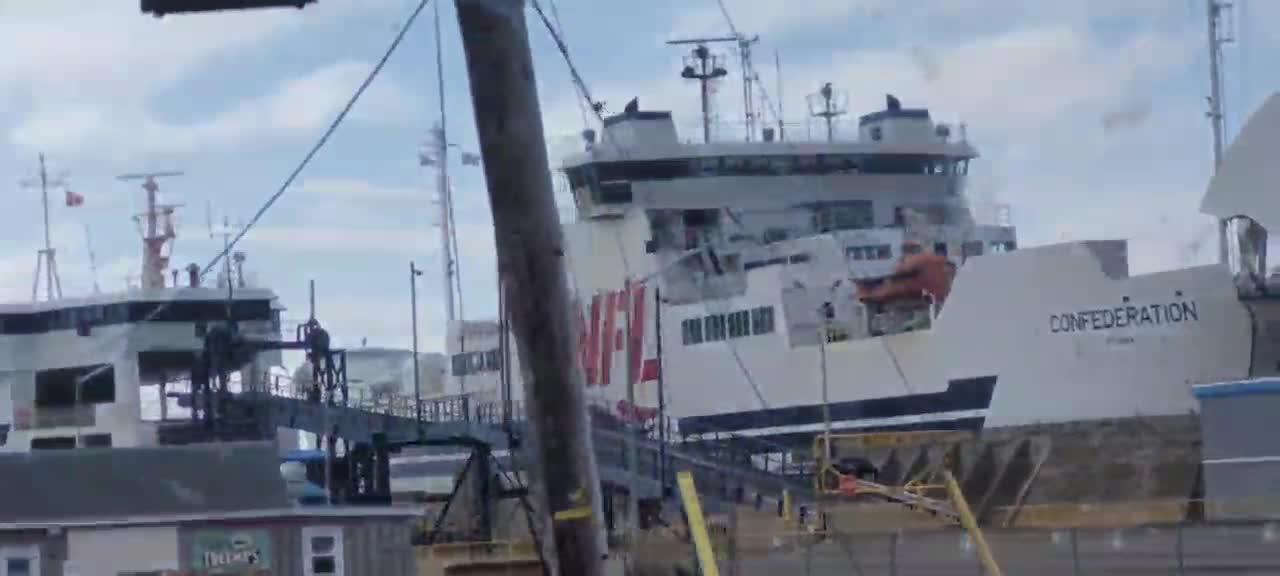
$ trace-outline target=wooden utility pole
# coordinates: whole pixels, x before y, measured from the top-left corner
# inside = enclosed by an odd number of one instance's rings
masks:
[[[596,526],[602,517],[600,491],[581,377],[576,369],[564,259],[563,239],[554,200],[522,0],[455,0],[462,34],[477,127],[493,218],[506,315],[510,318],[524,372],[526,408],[531,429],[544,518],[549,515],[552,537],[542,542],[553,574],[594,576],[602,572],[603,546]]]

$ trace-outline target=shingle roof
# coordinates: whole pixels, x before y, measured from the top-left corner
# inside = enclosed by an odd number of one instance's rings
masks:
[[[289,506],[274,444],[267,442],[230,442],[146,448],[89,449],[44,451],[22,454],[0,455],[0,523],[173,514],[195,514],[222,511],[242,511],[285,508]]]

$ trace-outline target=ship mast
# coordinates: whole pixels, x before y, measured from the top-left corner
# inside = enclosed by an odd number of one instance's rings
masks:
[[[681,73],[681,77],[699,81],[700,89],[701,111],[704,142],[710,142],[711,134],[710,91],[710,82],[728,75],[727,70],[722,66],[721,57],[711,53],[705,44],[713,42],[740,42],[740,37],[699,38],[667,41],[668,45],[696,44],[695,48],[684,59],[684,66]]]
[[[834,92],[831,82],[826,82],[819,91],[808,96],[811,116],[825,120],[827,141],[834,141],[834,120],[847,112],[845,103],[847,96],[843,93]]]
[[[40,187],[42,193],[44,248],[37,251],[37,262],[33,279],[32,296],[32,302],[37,300],[40,281],[40,272],[42,265],[45,271],[46,299],[50,301],[62,297],[59,275],[57,271],[55,251],[51,244],[48,190],[49,186],[60,187],[65,185],[65,179],[61,175],[51,179],[47,172],[44,154],[39,155],[39,173],[38,178],[30,178],[19,183],[24,188]]]
[[[116,178],[121,181],[143,180],[142,188],[147,192],[146,211],[134,218],[139,225],[143,242],[142,274],[140,283],[143,290],[162,289],[165,284],[165,271],[168,266],[169,256],[165,254],[164,247],[176,238],[172,215],[179,205],[157,203],[158,185],[155,178],[183,176],[183,171],[163,171],[158,172],[134,173],[121,175]]]
[[[1225,120],[1222,103],[1222,45],[1234,39],[1223,34],[1220,27],[1222,10],[1230,5],[1221,0],[1207,0],[1209,55],[1211,90],[1208,100],[1209,108],[1207,115],[1211,122],[1213,138],[1213,156],[1215,173],[1222,160],[1225,126]],[[1218,221],[1218,262],[1229,266],[1228,220],[1221,217]]]

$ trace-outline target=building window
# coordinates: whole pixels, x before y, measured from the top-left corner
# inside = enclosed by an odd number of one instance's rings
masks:
[[[451,357],[452,373],[453,376],[462,376],[467,374],[468,363],[466,354],[456,354]]]
[[[962,243],[962,256],[966,258],[983,255],[983,243],[980,241],[971,241]]]
[[[682,321],[682,340],[685,345],[699,344],[703,342],[702,318],[695,318]]]
[[[35,576],[41,574],[40,565],[39,548],[35,545],[26,545],[24,546],[6,546],[0,547],[0,576]]]
[[[769,307],[759,307],[752,310],[751,315],[752,332],[757,335],[774,332],[774,312],[773,307]]]
[[[737,338],[749,336],[751,334],[750,327],[750,316],[748,311],[744,310],[730,313],[727,317],[728,333],[729,338]]]
[[[724,315],[712,315],[704,318],[704,323],[705,341],[725,340],[726,336],[726,320]]]
[[[343,556],[343,544],[342,529],[338,527],[323,527],[310,526],[302,528],[304,575],[309,576],[340,576],[344,575]]]
[[[31,561],[29,558],[7,558],[5,563],[6,569],[5,576],[32,576]]]

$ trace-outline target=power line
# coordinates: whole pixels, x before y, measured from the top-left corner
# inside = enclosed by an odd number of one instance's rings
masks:
[[[418,5],[402,26],[380,59],[321,136],[281,185],[257,211],[249,221],[228,244],[201,272],[202,277],[210,271],[221,259],[225,257],[286,191],[338,128],[359,99],[378,75],[397,48],[416,19],[431,0],[421,0]]]
[[[422,0],[406,20],[380,59],[321,136],[281,185],[266,201],[249,221],[198,274],[202,280],[224,258],[285,192],[329,139],[346,117],[355,104],[384,67],[386,63],[401,43],[407,32],[430,0]],[[144,323],[152,321],[166,311],[174,300],[170,300],[156,307],[137,323]],[[110,368],[111,364],[105,364],[83,376],[82,381],[90,379]]]
[[[604,121],[600,106],[593,99],[589,89],[573,62],[567,46],[560,33],[543,10],[538,0],[532,0],[532,6],[551,36],[567,66],[581,98],[587,102],[603,127]],[[727,339],[725,341],[741,373],[748,383],[761,406],[768,409],[768,404],[763,395],[761,390],[750,373],[732,341]],[[622,260],[625,273],[630,278],[631,272],[619,231],[615,228],[611,228]],[[626,156],[626,150],[612,139],[612,135],[608,130],[604,130],[604,137],[608,138],[620,155]],[[704,298],[701,303],[705,311],[713,312]]]

